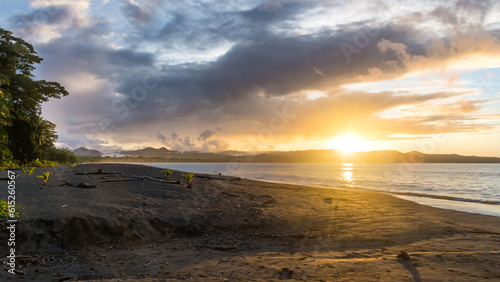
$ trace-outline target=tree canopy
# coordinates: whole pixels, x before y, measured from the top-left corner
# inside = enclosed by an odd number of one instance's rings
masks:
[[[31,161],[41,157],[46,150],[52,149],[57,138],[55,130],[55,125],[41,116],[42,111],[41,104],[52,98],[58,99],[69,94],[64,87],[56,82],[34,79],[35,64],[41,63],[43,59],[38,56],[33,46],[21,38],[13,36],[12,32],[0,28],[0,144],[1,162],[11,157],[23,163]]]

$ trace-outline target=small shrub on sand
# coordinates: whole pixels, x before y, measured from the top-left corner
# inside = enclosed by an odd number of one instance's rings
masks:
[[[167,180],[170,180],[170,176],[171,176],[173,172],[174,171],[168,168],[166,169],[162,169],[161,171],[164,175]]]
[[[44,184],[45,186],[50,176],[51,173],[52,175],[52,172],[46,172],[41,175],[36,177],[41,178],[42,178],[44,182]]]
[[[26,171],[28,171],[28,175],[32,175],[35,170],[35,167],[31,167]]]
[[[190,173],[186,173],[182,176],[188,181],[187,186],[189,188],[193,187],[192,186],[191,183],[195,176],[196,175],[192,172]]]

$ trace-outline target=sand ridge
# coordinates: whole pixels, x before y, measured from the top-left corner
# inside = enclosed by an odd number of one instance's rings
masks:
[[[160,169],[151,167],[127,164],[80,164],[75,168],[60,167],[47,169],[38,168],[34,176],[18,176],[18,202],[26,209],[27,217],[21,220],[18,229],[20,271],[16,277],[25,281],[117,279],[274,280],[286,279],[336,281],[398,281],[402,280],[427,281],[450,281],[500,279],[500,218],[438,209],[420,205],[377,192],[329,189],[237,179],[225,180],[195,178],[192,188],[185,188],[185,184],[167,184],[144,179],[124,182],[102,182],[106,178],[141,176],[161,177]],[[98,171],[123,171],[123,175],[76,175],[75,172]],[[46,186],[35,176],[46,170],[55,171]],[[84,181],[98,188],[80,188],[60,185],[66,182],[77,184]],[[404,261],[396,259],[401,250],[408,252],[412,260]],[[172,180],[183,180],[180,172],[175,171]],[[1,255],[8,253],[6,244],[0,244]],[[0,242],[6,242],[6,232],[2,232]],[[2,275],[10,279],[11,275],[3,270]]]

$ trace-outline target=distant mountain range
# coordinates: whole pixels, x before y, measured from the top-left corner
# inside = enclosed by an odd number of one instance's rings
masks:
[[[103,155],[101,151],[95,150],[87,149],[83,147],[81,147],[72,151],[78,156],[93,157],[99,157]]]
[[[407,153],[402,153],[398,151],[393,151],[387,150],[381,151],[361,152],[357,152],[346,155],[339,151],[333,150],[308,150],[306,151],[293,151],[287,152],[267,153],[256,155],[252,162],[272,162],[272,160],[280,160],[278,162],[300,162],[323,163],[333,162],[364,163],[500,163],[500,158],[492,157],[462,156],[455,154],[425,154],[420,152],[414,151]]]
[[[150,147],[148,147],[143,149],[137,150],[130,150],[120,151],[119,154],[127,156],[145,157],[149,158],[153,157],[166,158],[170,157],[173,153],[178,153],[180,152],[168,150],[167,148],[163,147],[157,149]]]
[[[94,161],[101,159],[116,161],[127,159],[126,161],[133,161],[135,160],[143,162],[153,161],[174,162],[265,162],[288,163],[337,163],[341,162],[364,163],[500,163],[500,158],[494,157],[465,156],[454,154],[426,154],[415,151],[404,153],[389,150],[366,152],[357,152],[346,155],[339,151],[333,150],[311,150],[279,152],[269,152],[253,154],[247,152],[233,151],[229,151],[218,153],[184,152],[169,150],[164,147],[156,149],[148,147],[140,150],[124,150],[117,153],[123,157],[102,157],[102,153],[96,150],[91,150],[83,148],[79,148],[74,151],[77,155],[87,157],[98,157]]]

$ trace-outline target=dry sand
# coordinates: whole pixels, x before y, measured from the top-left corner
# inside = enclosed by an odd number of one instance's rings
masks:
[[[33,176],[18,176],[17,181],[17,202],[26,210],[26,218],[21,220],[16,231],[18,272],[14,278],[20,281],[47,281],[125,279],[147,279],[151,280],[190,279],[207,281],[232,280],[272,280],[287,279],[323,281],[463,281],[500,280],[500,218],[439,209],[420,205],[377,192],[356,191],[299,186],[244,180],[220,180],[196,178],[191,189],[184,185],[160,183],[148,180],[137,180],[125,182],[102,182],[103,175],[75,175],[75,172],[104,170],[125,172],[118,177],[125,178],[134,175],[160,177],[160,169],[145,166],[117,164],[86,164],[73,168],[37,169]],[[0,252],[5,259],[7,252],[7,232],[4,225],[0,240]],[[82,182],[98,185],[92,189],[61,186],[65,181],[75,184]],[[55,171],[46,185],[36,176],[45,171]],[[396,257],[402,251],[406,251],[412,260],[401,260]],[[1,198],[7,198],[7,183],[1,180],[2,190]],[[182,180],[181,172],[174,172],[172,180]],[[12,275],[3,270],[1,276],[12,279]]]

